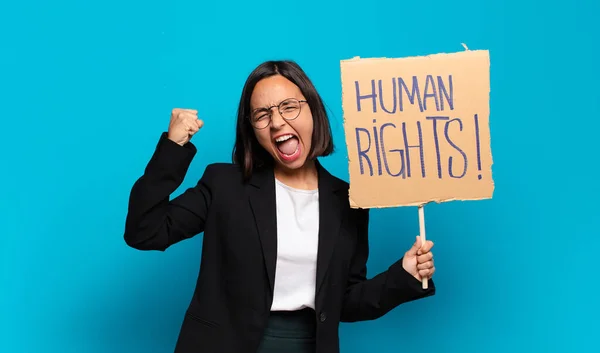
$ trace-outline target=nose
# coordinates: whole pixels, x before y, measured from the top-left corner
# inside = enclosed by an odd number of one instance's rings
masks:
[[[285,125],[286,123],[285,119],[283,118],[278,110],[279,109],[273,109],[273,111],[271,117],[271,124],[272,128],[277,129],[279,129]]]

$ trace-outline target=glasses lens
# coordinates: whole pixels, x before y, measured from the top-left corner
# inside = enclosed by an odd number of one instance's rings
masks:
[[[251,117],[251,121],[254,127],[258,129],[262,129],[268,126],[270,120],[269,113],[267,112],[260,112],[255,115]]]
[[[284,119],[289,120],[295,119],[299,114],[300,112],[300,104],[298,100],[294,99],[288,99],[284,101],[283,100],[279,106],[280,113]]]

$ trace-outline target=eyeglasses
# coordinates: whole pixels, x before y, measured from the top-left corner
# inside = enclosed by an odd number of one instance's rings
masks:
[[[300,114],[301,110],[301,104],[308,102],[305,100],[300,100],[293,98],[288,98],[281,102],[277,105],[273,105],[269,107],[265,108],[256,109],[253,113],[250,118],[251,124],[257,129],[263,129],[267,127],[271,123],[272,117],[272,108],[277,107],[279,112],[283,119],[287,121],[293,120],[297,118]]]

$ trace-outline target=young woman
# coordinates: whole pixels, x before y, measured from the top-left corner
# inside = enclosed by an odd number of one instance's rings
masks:
[[[328,118],[319,94],[302,69],[293,61],[264,62],[250,74],[243,89],[238,111],[233,163],[210,164],[196,185],[170,201],[170,196],[181,184],[197,150],[189,139],[204,126],[194,109],[173,109],[168,131],[162,134],[144,173],[131,189],[124,239],[129,246],[142,250],[164,250],[174,244],[203,232],[201,265],[194,294],[185,315],[175,349],[176,353],[207,352],[258,353],[277,352],[294,353],[339,352],[338,323],[377,319],[400,304],[434,294],[432,243],[420,244],[419,237],[408,251],[386,271],[367,280],[369,213],[367,209],[351,209],[348,200],[348,184],[330,174],[316,159],[334,151]],[[428,289],[422,289],[422,278],[430,279]]]

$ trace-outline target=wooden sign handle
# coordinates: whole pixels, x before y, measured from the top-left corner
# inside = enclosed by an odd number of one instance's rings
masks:
[[[424,212],[424,205],[419,205],[418,209],[419,215],[420,236],[421,240],[421,246],[425,245],[426,239],[425,227]],[[428,289],[428,281],[426,277],[422,279],[422,288],[424,289]]]

